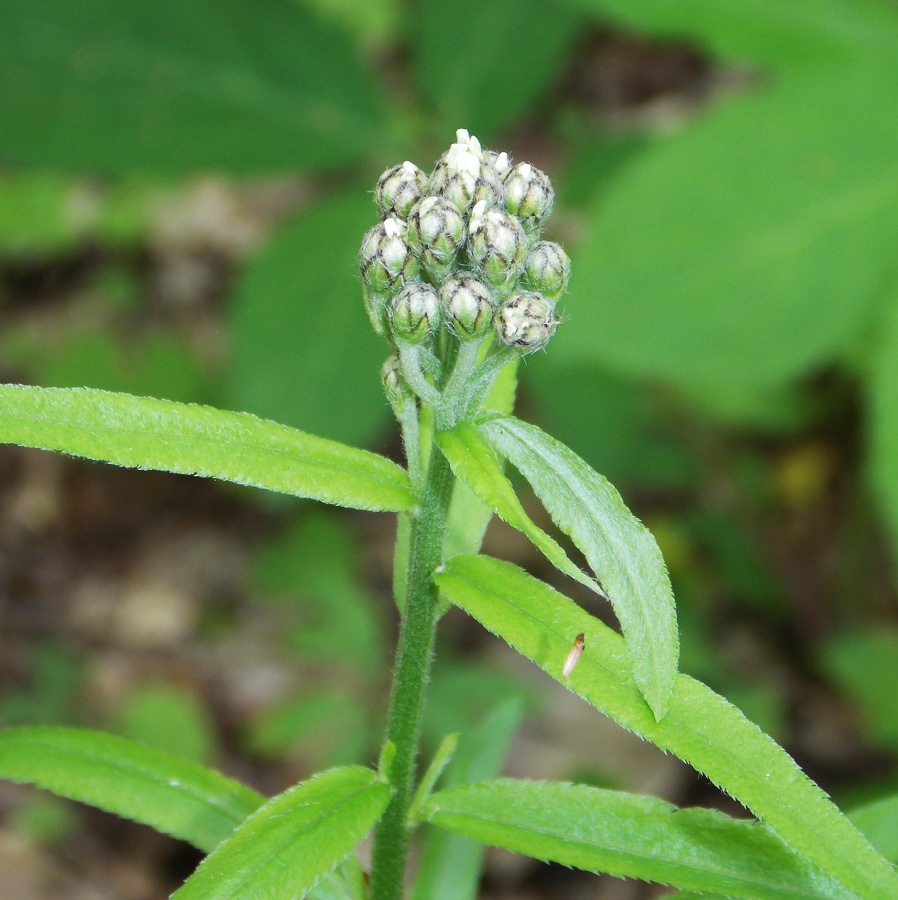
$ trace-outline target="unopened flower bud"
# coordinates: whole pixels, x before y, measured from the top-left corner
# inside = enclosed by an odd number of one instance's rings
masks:
[[[554,191],[548,177],[542,171],[527,163],[518,163],[504,176],[505,200],[505,207],[512,214],[516,216],[529,234],[535,234],[550,215],[554,201]]]
[[[363,240],[359,255],[359,266],[364,285],[376,294],[391,294],[409,280],[417,276],[418,263],[406,240],[406,227],[404,222],[391,217],[370,230]]]
[[[425,268],[439,280],[447,274],[465,238],[465,224],[461,214],[452,202],[441,197],[429,196],[415,204],[409,214],[407,240],[412,249],[420,258]]]
[[[473,264],[486,280],[494,286],[507,286],[515,280],[523,269],[527,242],[524,230],[515,217],[503,210],[487,207],[485,201],[480,201],[473,208],[469,224],[469,251]]]
[[[439,297],[444,320],[453,334],[461,340],[469,340],[480,339],[487,334],[492,323],[495,308],[493,298],[489,288],[470,274],[460,273],[445,280],[440,289]]]
[[[423,343],[435,333],[440,323],[440,310],[438,296],[433,288],[426,284],[416,283],[405,286],[393,299],[390,314],[394,336],[398,339],[413,344]]]
[[[427,185],[427,175],[410,161],[406,161],[385,171],[378,180],[374,193],[374,203],[380,214],[385,218],[395,216],[403,220],[407,218],[410,208],[424,195]]]
[[[558,323],[554,317],[555,304],[538,293],[529,291],[516,294],[502,303],[496,316],[496,327],[500,340],[505,344],[525,354],[542,349],[553,335]]]
[[[400,359],[397,354],[392,354],[385,361],[381,370],[382,383],[386,397],[391,406],[403,406],[415,396],[405,380],[402,370]]]
[[[482,199],[493,206],[503,203],[504,191],[500,174],[490,158],[486,158],[477,138],[469,135],[465,129],[458,129],[457,140],[438,161],[430,180],[429,192],[447,199],[463,212]]]
[[[540,241],[531,247],[525,262],[525,277],[529,286],[551,299],[556,299],[566,290],[570,276],[570,259],[560,245],[554,242]]]

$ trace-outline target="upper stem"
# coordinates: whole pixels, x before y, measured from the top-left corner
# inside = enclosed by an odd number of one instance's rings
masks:
[[[442,547],[453,482],[453,477],[448,462],[439,451],[432,449],[418,512],[412,517],[406,589],[392,689],[387,737],[397,749],[390,768],[390,781],[394,789],[393,796],[375,831],[372,860],[371,900],[400,900],[403,891],[409,834],[407,824],[408,811],[412,800],[426,687],[429,676],[436,623],[437,590],[430,577],[441,561]]]

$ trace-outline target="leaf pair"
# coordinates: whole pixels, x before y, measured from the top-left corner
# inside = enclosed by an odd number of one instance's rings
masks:
[[[36,784],[59,795],[99,807],[187,841],[210,854],[173,897],[179,900],[250,900],[259,896],[282,898],[307,895],[316,900],[336,900],[349,897],[336,875],[321,881],[363,839],[385,809],[392,790],[373,770],[356,765],[327,770],[268,801],[243,785],[196,764],[119,737],[75,728],[8,729],[0,734],[0,777]]]
[[[898,876],[784,750],[720,696],[685,674],[677,675],[666,716],[658,722],[643,700],[627,650],[620,636],[559,593],[513,565],[482,556],[461,556],[449,561],[434,579],[448,598],[556,679],[562,681],[562,666],[574,635],[585,634],[585,649],[576,669],[565,682],[574,692],[627,729],[689,763],[770,826],[792,848],[857,897],[874,900],[898,895]]]
[[[610,599],[620,621],[637,684],[658,720],[664,717],[677,673],[678,641],[674,600],[663,559],[654,538],[628,510],[615,489],[571,450],[532,425],[510,416],[489,416],[478,423],[464,422],[435,438],[458,476],[481,500],[509,524],[525,533],[558,569]],[[570,536],[602,583],[598,585],[571,562],[560,546],[529,519],[495,456],[503,455],[526,477],[560,529]]]

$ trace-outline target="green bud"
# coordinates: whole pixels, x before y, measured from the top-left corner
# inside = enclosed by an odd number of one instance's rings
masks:
[[[370,289],[367,285],[363,284],[362,287],[364,307],[372,327],[376,334],[383,336],[389,335],[388,316],[388,310],[391,298],[389,294],[378,293]]]
[[[504,191],[501,178],[490,151],[483,151],[477,138],[469,135],[465,129],[458,129],[457,140],[437,163],[429,184],[429,193],[443,197],[452,202],[462,213],[481,200],[493,205],[501,205],[504,199]]]
[[[404,407],[406,403],[413,400],[414,396],[403,375],[400,359],[397,354],[392,354],[385,361],[381,370],[381,380],[387,400],[394,407]]]
[[[513,295],[501,304],[496,317],[496,327],[499,338],[503,343],[525,354],[542,349],[553,335],[558,323],[554,317],[555,304],[538,293],[529,291]]]
[[[385,171],[378,180],[374,193],[374,203],[380,215],[385,218],[392,216],[405,220],[412,206],[424,195],[427,185],[427,175],[411,162],[406,161]]]
[[[440,324],[440,310],[438,297],[436,291],[428,285],[419,283],[405,285],[394,298],[390,312],[393,332],[396,339],[412,344],[421,344],[434,335]]]
[[[406,240],[406,225],[401,220],[391,217],[370,230],[363,240],[359,255],[359,266],[364,285],[376,294],[391,294],[405,283],[418,275],[418,263]]]
[[[504,177],[505,207],[513,215],[517,217],[529,235],[536,234],[551,213],[554,201],[554,191],[548,177],[542,171],[527,163],[519,163],[509,170]]]
[[[445,280],[440,289],[439,299],[444,320],[453,334],[461,340],[482,339],[488,332],[492,323],[495,306],[493,297],[488,287],[468,273],[460,273]]]
[[[551,299],[557,299],[567,288],[570,276],[570,259],[560,245],[554,242],[540,241],[531,248],[525,261],[525,277],[530,287]]]
[[[473,208],[469,224],[469,253],[473,264],[486,281],[495,286],[508,286],[516,280],[523,268],[527,244],[525,232],[515,217],[503,210],[487,207],[485,201],[480,201]]]
[[[425,269],[439,281],[448,273],[466,236],[464,219],[453,203],[441,197],[428,196],[414,205],[409,214],[407,240],[413,251],[420,257]]]

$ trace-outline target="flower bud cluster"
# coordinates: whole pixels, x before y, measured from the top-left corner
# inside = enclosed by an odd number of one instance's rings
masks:
[[[459,342],[482,341],[493,333],[497,343],[523,355],[544,347],[556,329],[555,303],[568,287],[570,261],[560,245],[540,239],[541,231],[552,210],[555,195],[547,175],[526,162],[513,165],[507,154],[483,149],[476,138],[459,129],[457,139],[441,157],[429,175],[408,160],[387,170],[378,180],[373,199],[382,221],[365,235],[358,257],[366,304],[374,328],[397,345],[431,346],[443,327]],[[395,364],[391,369],[391,383],[399,377]]]

